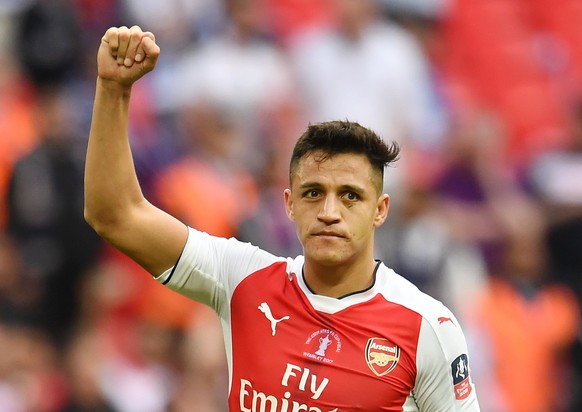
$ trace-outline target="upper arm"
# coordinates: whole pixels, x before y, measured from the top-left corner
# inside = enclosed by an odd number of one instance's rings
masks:
[[[247,242],[242,242],[234,238],[226,238],[213,236],[190,227],[187,242],[177,264],[157,278],[158,281],[181,294],[211,307],[222,317],[228,317],[231,299],[234,292],[239,285],[247,276],[278,262],[287,260],[275,256]]]
[[[421,412],[443,412],[454,411],[479,412],[479,406],[473,383],[470,376],[467,347],[464,335],[458,322],[451,314],[453,322],[449,321],[439,324],[431,323],[425,318],[423,319],[419,341],[417,357],[418,374],[414,390],[414,396]]]
[[[94,226],[95,230],[109,243],[136,262],[152,275],[156,277],[176,263],[185,245],[188,235],[187,226],[179,220],[145,200],[135,205],[125,212],[122,217],[117,219],[106,227]]]

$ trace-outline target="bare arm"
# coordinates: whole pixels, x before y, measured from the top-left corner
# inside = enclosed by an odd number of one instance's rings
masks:
[[[85,218],[100,236],[141,265],[152,275],[158,275],[176,263],[186,241],[187,229],[183,223],[149,203],[143,196],[135,171],[128,136],[128,115],[132,84],[155,67],[160,50],[152,33],[144,32],[135,25],[130,29],[125,27],[109,29],[102,39],[97,58],[98,74],[92,121],[87,153],[85,173]]]

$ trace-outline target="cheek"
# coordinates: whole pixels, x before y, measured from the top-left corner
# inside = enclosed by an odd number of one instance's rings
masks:
[[[298,220],[296,219],[294,223],[295,223],[297,233],[302,237],[305,237],[309,233],[310,225],[309,221],[304,218],[304,215],[302,218]]]
[[[357,238],[368,238],[377,226],[377,220],[375,215],[371,216],[364,216],[358,219],[352,226],[352,231],[353,235]]]

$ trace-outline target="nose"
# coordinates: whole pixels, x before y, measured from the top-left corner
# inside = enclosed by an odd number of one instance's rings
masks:
[[[339,200],[332,196],[326,196],[322,203],[321,208],[318,215],[318,219],[323,222],[330,224],[338,222],[341,218],[340,207]]]

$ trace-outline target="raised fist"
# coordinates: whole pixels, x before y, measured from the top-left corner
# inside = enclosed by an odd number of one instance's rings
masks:
[[[145,32],[138,26],[134,26],[130,28],[123,26],[109,28],[102,38],[97,57],[98,71],[98,76],[104,80],[116,82],[124,86],[130,86],[136,81],[144,75],[154,69],[161,50],[155,41],[155,36],[150,32]]]

